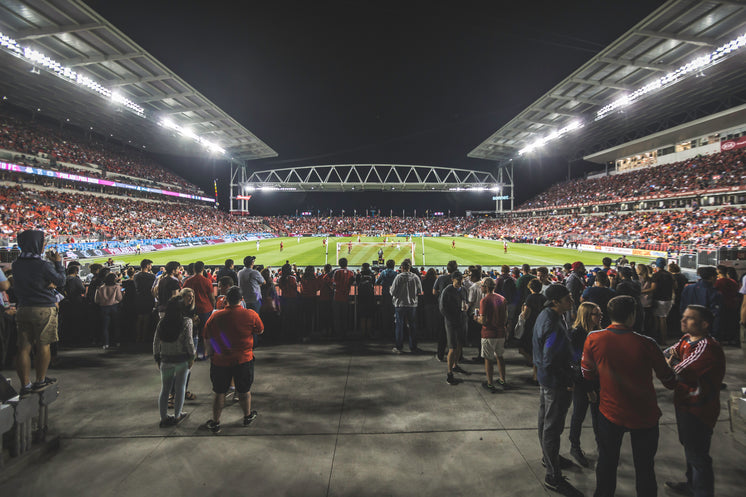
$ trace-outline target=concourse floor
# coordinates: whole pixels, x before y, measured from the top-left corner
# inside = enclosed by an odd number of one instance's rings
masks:
[[[350,342],[258,347],[252,405],[260,414],[250,427],[243,427],[240,406],[229,400],[222,416],[222,433],[215,435],[200,427],[212,416],[208,362],[195,363],[189,389],[198,397],[184,406],[190,415],[179,427],[159,428],[157,406],[160,378],[151,355],[144,351],[106,352],[93,348],[61,351],[59,363],[49,374],[58,377],[61,397],[50,408],[50,434],[61,436],[60,449],[7,477],[0,472],[0,496],[209,496],[250,495],[320,497],[329,496],[529,496],[556,495],[543,488],[544,470],[537,435],[538,388],[529,383],[530,370],[514,349],[506,350],[508,382],[516,388],[494,395],[481,387],[485,372],[482,364],[463,364],[472,374],[456,387],[446,384],[446,366],[434,358],[435,344],[421,343],[426,355],[392,354],[390,343]],[[744,495],[746,448],[731,435],[727,405],[730,392],[721,392],[722,410],[711,448],[716,477],[716,496]],[[656,464],[659,495],[670,495],[663,482],[684,479],[684,453],[677,439],[671,392],[656,383],[663,415]],[[746,369],[740,348],[726,347],[728,366],[725,380],[731,391],[746,385]],[[622,447],[617,496],[634,496],[634,474],[628,435]],[[595,485],[595,471],[577,466],[564,472],[571,482],[590,497]],[[589,418],[582,432],[583,449],[593,462],[597,455]],[[562,454],[569,457],[568,429],[562,435]],[[13,371],[3,371],[5,375],[17,381]],[[472,356],[475,349],[466,349],[465,355]]]

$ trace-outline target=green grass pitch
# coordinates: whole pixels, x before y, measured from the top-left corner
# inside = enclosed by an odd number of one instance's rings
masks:
[[[341,244],[340,257],[347,257],[350,266],[358,266],[365,262],[370,263],[377,258],[378,246],[353,246],[352,253],[348,256],[346,242],[357,241],[357,237],[343,238],[330,238],[327,257],[320,237],[302,237],[299,242],[297,238],[262,239],[258,251],[255,241],[167,250],[136,255],[114,256],[114,262],[135,265],[145,258],[153,260],[155,265],[162,265],[172,260],[186,264],[200,260],[209,265],[223,265],[225,260],[231,258],[240,266],[245,256],[252,255],[257,257],[256,264],[274,267],[281,266],[286,260],[301,266],[322,266],[327,262],[336,266],[336,244]],[[415,238],[415,266],[442,267],[453,258],[462,266],[477,264],[487,267],[496,267],[505,264],[513,266],[525,263],[535,266],[559,266],[567,262],[582,261],[590,267],[601,265],[602,258],[608,256],[615,260],[619,255],[530,245],[509,243],[507,255],[503,253],[502,241],[475,239],[464,237],[435,237],[424,239],[424,261],[422,247],[422,238]],[[398,265],[405,258],[410,256],[410,246],[401,237],[401,247],[384,247],[384,260],[394,259]],[[383,238],[371,237],[361,237],[362,242],[382,242]],[[627,256],[630,261],[649,263],[651,259]],[[106,261],[105,257],[88,260],[98,262]],[[280,242],[284,243],[280,252]],[[451,247],[455,239],[455,248]]]

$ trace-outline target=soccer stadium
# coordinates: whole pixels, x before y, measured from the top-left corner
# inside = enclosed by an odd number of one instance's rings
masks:
[[[0,495],[30,496],[263,494],[296,496],[543,495],[742,495],[746,484],[746,3],[727,0],[543,3],[508,7],[498,2],[426,6],[337,2],[254,5],[76,0],[16,0],[0,7]]]

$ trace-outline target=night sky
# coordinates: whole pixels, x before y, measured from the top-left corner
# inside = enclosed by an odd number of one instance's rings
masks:
[[[467,158],[467,154],[493,132],[665,2],[645,1],[419,2],[400,1],[292,2],[174,2],[86,0],[95,10],[279,153],[279,157],[248,162],[250,170],[325,164],[364,163],[418,164],[469,169],[494,170],[494,162]],[[272,194],[251,199],[252,213],[260,214],[309,209],[363,209],[373,206],[383,210],[454,210],[495,208],[489,194],[424,194],[417,196]],[[567,159],[549,157],[516,171],[517,197],[519,203],[567,175]],[[205,159],[184,162],[183,158],[161,157],[162,162],[209,191],[212,187],[205,174]],[[227,195],[229,165],[217,164],[219,188]]]

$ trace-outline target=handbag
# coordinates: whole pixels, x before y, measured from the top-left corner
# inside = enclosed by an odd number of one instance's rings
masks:
[[[517,321],[513,334],[516,340],[521,340],[525,332],[526,322],[525,318],[524,318],[523,314],[520,314]]]

